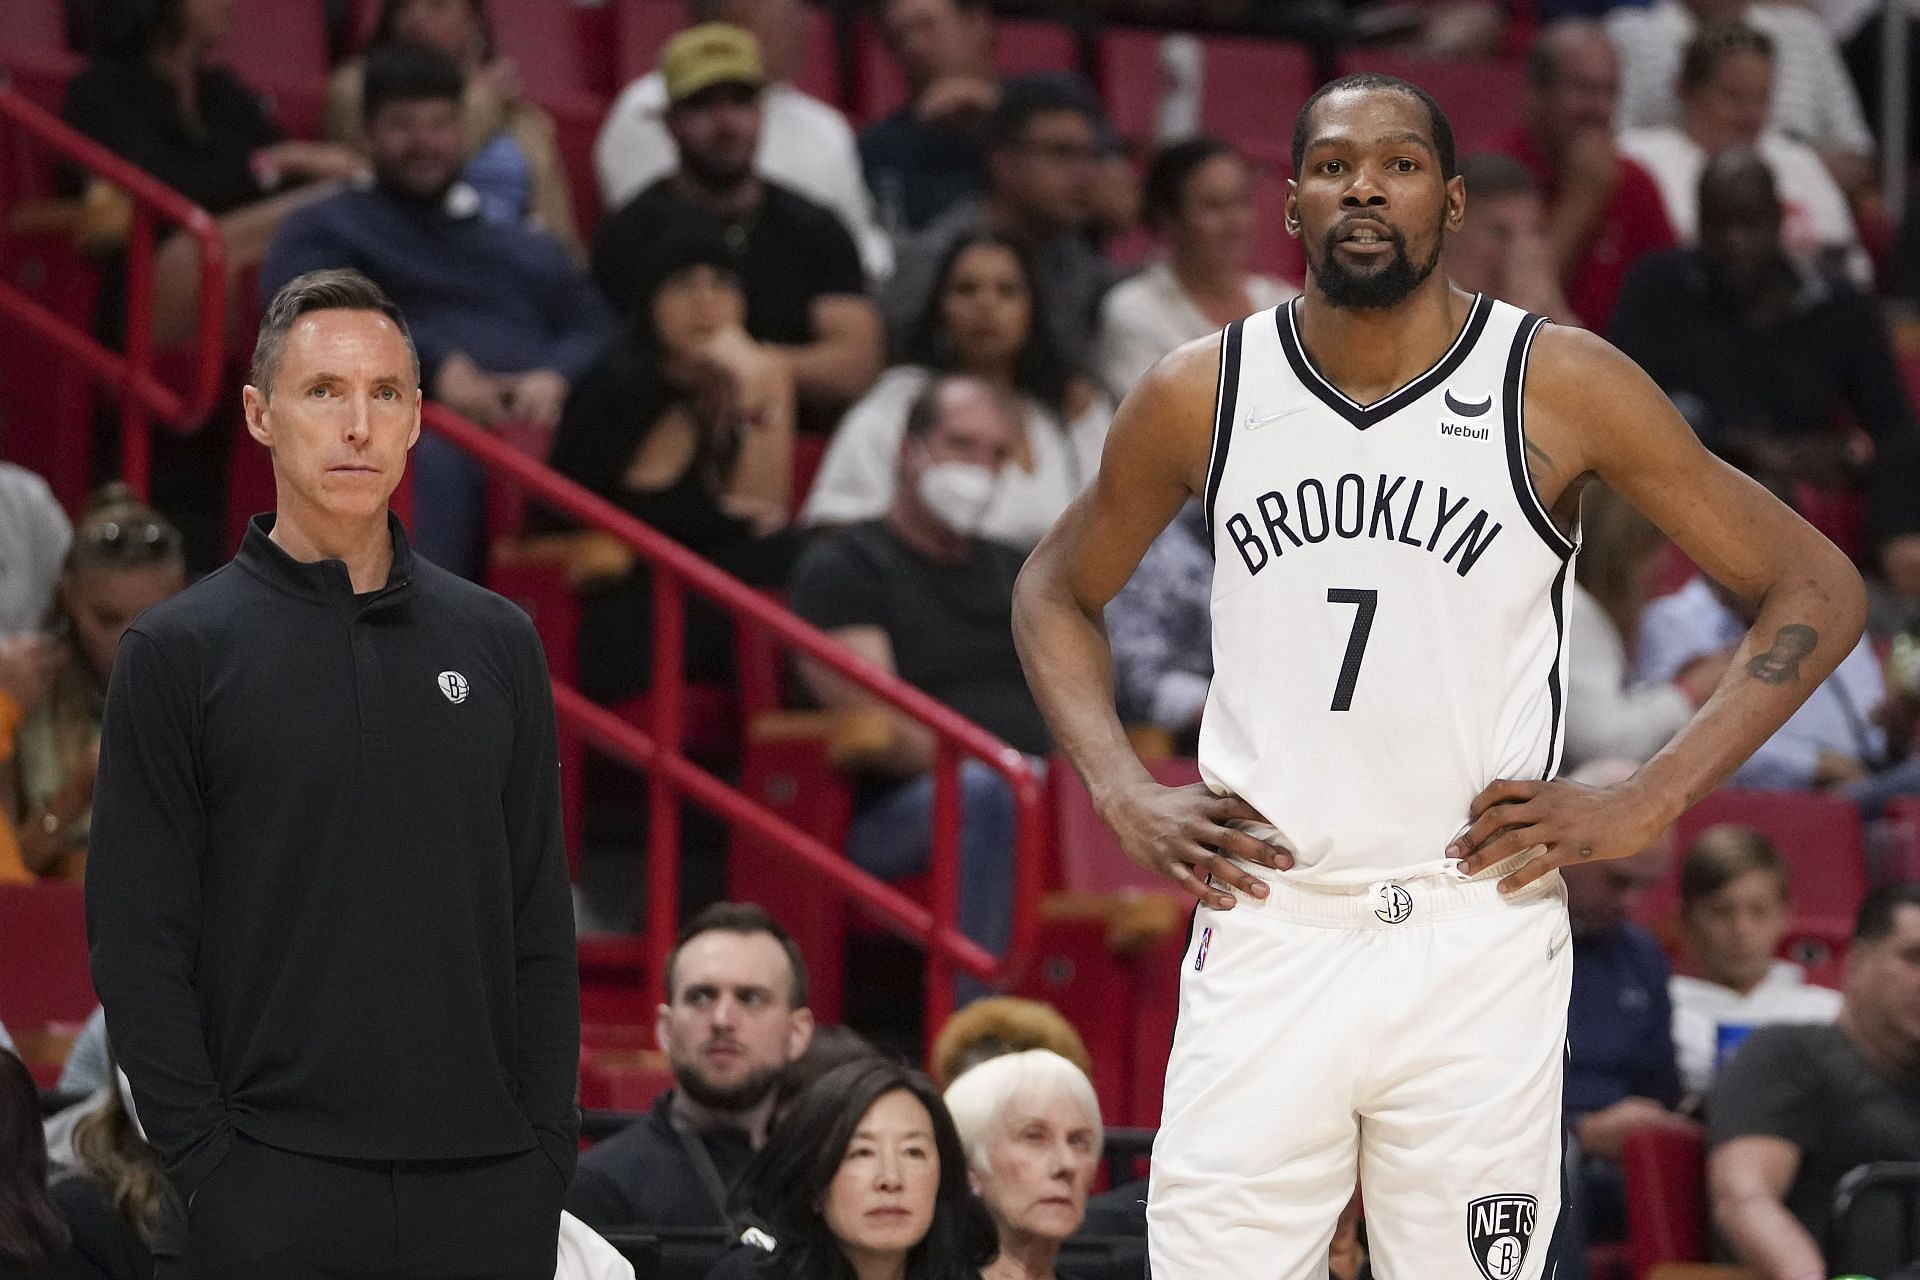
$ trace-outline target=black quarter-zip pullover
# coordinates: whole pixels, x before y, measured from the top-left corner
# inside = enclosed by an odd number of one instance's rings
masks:
[[[531,621],[509,602],[412,555],[395,519],[390,579],[382,590],[356,597],[342,561],[298,562],[269,539],[272,517],[256,518],[235,561],[135,621],[117,655],[107,702],[86,888],[93,978],[145,1129],[183,1191],[191,1192],[224,1155],[232,1128],[266,1144],[313,1155],[378,1160],[440,1160],[545,1149],[563,1178],[570,1175],[577,1137],[578,989],[551,691]]]

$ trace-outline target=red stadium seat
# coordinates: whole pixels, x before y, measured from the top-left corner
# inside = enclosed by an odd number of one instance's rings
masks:
[[[1236,37],[1200,36],[1203,59],[1200,121],[1202,131],[1222,138],[1263,159],[1280,159],[1289,152],[1291,120],[1316,83],[1312,59],[1305,47],[1282,41]],[[1118,30],[1101,34],[1099,45],[1099,87],[1115,129],[1126,137],[1146,137],[1154,134],[1157,106],[1168,81],[1161,67],[1162,34]]]
[[[1844,798],[1827,794],[1723,789],[1701,800],[1675,823],[1676,855],[1680,854],[1703,829],[1723,823],[1735,823],[1756,829],[1776,846],[1793,871],[1792,899],[1796,918],[1851,921],[1867,889],[1862,823],[1856,805]],[[1666,880],[1671,904],[1677,905],[1678,856],[1675,868]]]
[[[644,76],[657,69],[661,49],[672,36],[687,25],[686,9],[678,0],[615,0],[613,11],[616,91],[626,83]]]
[[[251,86],[272,93],[286,86],[310,87],[324,84],[329,68],[327,25],[324,0],[242,0],[234,7],[227,34],[212,53],[213,62],[226,64]]]
[[[614,55],[616,16],[604,6],[586,6],[571,0],[497,0],[487,8],[497,54],[512,60],[529,97],[542,100],[580,95],[602,97],[615,90],[616,66]]]
[[[1702,1135],[1648,1127],[1628,1134],[1622,1154],[1628,1229],[1627,1252],[1632,1276],[1645,1276],[1652,1267],[1667,1263],[1704,1261],[1707,1256],[1707,1210],[1705,1186],[1705,1145]]]
[[[1920,797],[1900,797],[1889,802],[1872,844],[1870,874],[1871,884],[1879,885],[1920,881]]]
[[[67,82],[82,62],[68,47],[64,0],[6,0],[6,20],[0,22],[0,69],[10,86],[38,105],[53,112],[59,110]]]
[[[97,1002],[90,982],[83,892],[77,883],[44,882],[32,885],[0,884],[0,1021],[14,1031],[85,1022]]]
[[[1003,76],[1045,71],[1077,70],[1078,58],[1074,34],[1062,24],[1047,21],[1001,19],[996,22],[993,61],[995,71]],[[864,16],[857,26],[858,92],[852,115],[860,122],[873,121],[890,113],[906,101],[907,85],[875,22]]]
[[[1341,56],[1340,72],[1379,71],[1406,79],[1428,91],[1445,111],[1454,133],[1457,153],[1462,156],[1491,146],[1520,124],[1527,93],[1526,63],[1518,59],[1480,60],[1431,60],[1414,58],[1387,50],[1355,50]]]
[[[1135,892],[1168,894],[1185,898],[1170,882],[1138,866],[1124,855],[1114,834],[1096,812],[1090,796],[1074,768],[1062,757],[1056,757],[1049,766],[1048,776],[1061,888],[1070,891],[1107,894]],[[1172,759],[1147,762],[1148,771],[1165,785],[1183,785],[1200,780],[1197,762],[1191,759]]]

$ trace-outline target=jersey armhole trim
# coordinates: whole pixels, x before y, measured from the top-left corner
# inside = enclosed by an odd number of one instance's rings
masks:
[[[1505,442],[1510,476],[1519,506],[1537,533],[1555,555],[1564,560],[1574,554],[1578,545],[1559,529],[1537,491],[1525,463],[1524,400],[1526,367],[1535,335],[1549,321],[1543,316],[1528,314],[1521,320],[1507,364],[1503,390]]]
[[[1210,556],[1215,548],[1214,506],[1228,456],[1235,413],[1240,370],[1243,321],[1234,321],[1222,331],[1220,364],[1216,394],[1216,412],[1203,498],[1203,515],[1208,535],[1207,545]]]

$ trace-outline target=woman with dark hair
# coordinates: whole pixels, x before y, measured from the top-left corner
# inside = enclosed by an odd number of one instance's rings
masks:
[[[455,60],[465,78],[463,113],[470,158],[462,178],[479,196],[482,215],[493,221],[540,226],[556,235],[578,259],[582,249],[552,117],[524,99],[512,59],[498,56],[482,0],[383,0],[367,49],[399,40],[434,47]],[[363,145],[362,92],[365,58],[356,58],[340,66],[328,82],[325,125],[328,138],[357,147]]]
[[[783,585],[798,544],[788,530],[795,394],[786,362],[745,336],[745,302],[732,249],[716,234],[679,237],[661,246],[642,268],[641,303],[619,341],[579,381],[568,398],[549,458],[552,468],[754,586]],[[626,545],[592,530],[529,538],[526,553],[559,556],[583,598],[577,653],[582,690],[600,702],[615,702],[642,691],[651,679],[651,578]],[[732,670],[730,633],[725,616],[694,601],[689,608],[688,674],[697,679],[722,679]],[[536,528],[571,529],[572,522],[551,513],[535,513]]]
[[[26,1280],[76,1274],[64,1268],[71,1262],[71,1230],[47,1190],[47,1154],[41,1127],[38,1090],[25,1064],[9,1050],[0,1049],[0,1280]]]
[[[108,679],[120,637],[138,614],[181,590],[185,584],[182,538],[174,526],[118,483],[96,490],[76,527],[57,592],[51,630],[63,643],[63,658],[44,699],[34,706],[13,705],[14,724],[5,726],[11,765],[0,766],[0,803],[17,834],[18,865],[0,864],[0,881],[38,877],[79,879],[84,869],[101,719]]]
[[[742,1213],[775,1241],[770,1253],[746,1245],[721,1261],[708,1280],[975,1280],[996,1254],[996,1229],[990,1216],[970,1190],[965,1153],[942,1100],[926,1076],[877,1056],[852,1062],[827,1073],[800,1097],[749,1166],[736,1193]]]
[[[1166,241],[1166,255],[1111,290],[1102,301],[1095,345],[1094,366],[1106,390],[1117,399],[1124,396],[1154,363],[1176,347],[1216,331],[1235,320],[1280,304],[1300,292],[1295,286],[1248,270],[1255,237],[1255,210],[1250,166],[1228,143],[1203,136],[1174,144],[1159,152],[1148,170],[1142,193],[1142,213],[1147,226]]]
[[[899,451],[909,407],[937,373],[967,373],[1002,389],[1023,408],[1023,437],[974,533],[1025,549],[1034,545],[1095,472],[1112,410],[1111,403],[1076,383],[1045,319],[1029,259],[1014,240],[984,229],[958,239],[940,265],[930,300],[904,353],[906,361],[886,371],[863,398],[849,410],[832,438],[803,510],[802,520],[809,525],[844,524],[881,517],[892,503]],[[1070,406],[1078,399],[1088,404],[1076,413]]]

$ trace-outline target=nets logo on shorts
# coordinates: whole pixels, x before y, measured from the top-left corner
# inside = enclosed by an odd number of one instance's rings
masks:
[[[1470,1202],[1467,1208],[1468,1246],[1473,1259],[1486,1280],[1514,1280],[1520,1274],[1535,1228],[1538,1202],[1533,1195],[1502,1194],[1480,1197]]]

